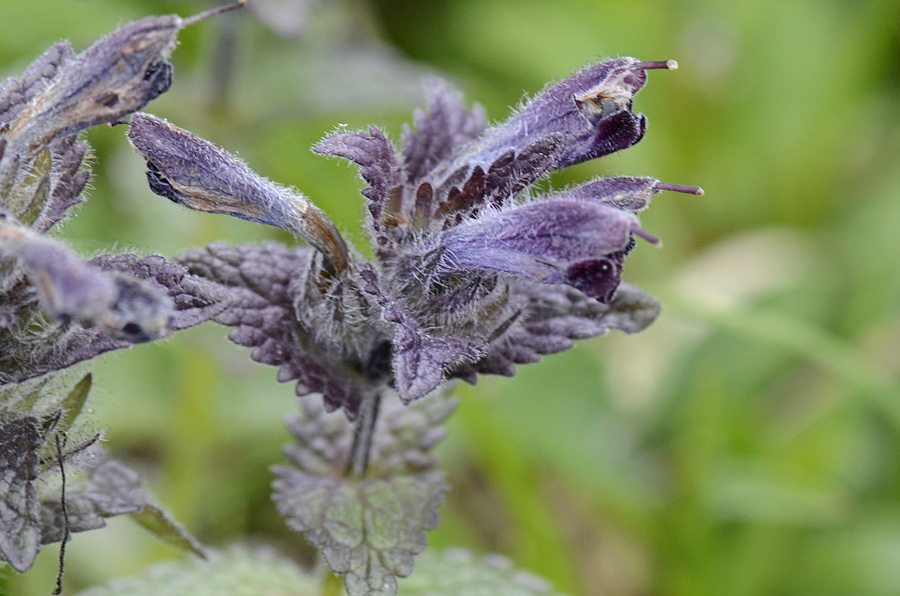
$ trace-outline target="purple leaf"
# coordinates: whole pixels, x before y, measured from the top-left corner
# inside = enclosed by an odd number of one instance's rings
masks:
[[[82,261],[66,248],[49,238],[37,235],[24,228],[11,225],[0,220],[0,251],[16,258],[26,271],[43,308],[54,317],[64,320],[76,320],[86,327],[99,327],[114,335],[133,341],[146,341],[167,335],[170,324],[172,305],[168,297],[134,277],[106,273],[91,264]]]
[[[476,360],[480,355],[469,342],[461,339],[434,337],[425,333],[414,323],[407,319],[398,325],[394,340],[394,356],[393,361],[396,386],[401,400],[405,403],[424,397],[436,389],[446,379],[446,371],[464,362]]]
[[[565,285],[548,285],[520,279],[510,286],[513,300],[524,302],[521,310],[502,326],[488,346],[485,356],[476,362],[457,367],[450,376],[474,382],[476,373],[514,376],[516,364],[539,362],[541,356],[566,350],[573,346],[576,339],[584,339],[604,334],[609,329],[619,329],[628,333],[637,333],[654,321],[660,310],[658,303],[649,295],[628,284],[620,284],[609,303],[605,304],[589,298],[583,293]]]
[[[119,349],[209,320],[226,307],[228,296],[216,285],[188,275],[183,267],[158,256],[117,255],[99,257],[88,263],[79,262],[75,269],[64,274],[62,282],[47,282],[47,272],[40,278],[51,286],[46,291],[54,298],[62,288],[75,291],[86,285],[89,295],[93,292],[91,284],[78,276],[77,271],[83,271],[88,279],[100,278],[105,295],[108,290],[115,299],[105,311],[97,305],[85,304],[84,292],[76,298],[69,296],[57,299],[65,312],[99,317],[100,324],[94,327],[53,323],[49,327],[36,301],[28,293],[16,299],[17,324],[5,327],[0,324],[0,384],[18,382],[54,371],[62,370],[111,350]],[[168,305],[164,311],[159,308],[163,302]],[[73,257],[62,257],[66,263]],[[54,247],[53,251],[65,249]]]
[[[90,170],[84,167],[84,159],[89,147],[84,143],[76,143],[73,135],[56,139],[50,146],[51,166],[50,190],[48,199],[41,209],[31,228],[44,234],[64,218],[68,209],[85,201],[81,194],[86,186],[91,174]]]
[[[361,192],[370,201],[368,208],[372,218],[371,224],[375,235],[375,241],[380,245],[386,244],[388,239],[384,232],[384,217],[400,211],[402,199],[402,186],[406,180],[406,174],[403,169],[402,159],[391,142],[378,128],[371,126],[368,132],[342,132],[331,135],[319,142],[313,149],[316,153],[340,157],[352,161],[360,166],[360,175],[370,186]]]
[[[350,369],[342,359],[328,353],[315,343],[310,330],[304,328],[295,314],[295,301],[302,302],[302,297],[295,295],[294,288],[301,287],[313,262],[313,255],[307,250],[297,249],[293,250],[271,243],[262,247],[215,244],[179,256],[179,260],[193,273],[227,288],[232,297],[229,308],[214,318],[215,322],[236,328],[229,333],[229,339],[240,345],[255,348],[252,354],[253,360],[282,368],[277,375],[280,382],[298,380],[296,391],[299,396],[314,392],[322,393],[330,409],[344,408],[349,416],[355,416],[362,394],[357,372]]]
[[[415,111],[414,120],[415,130],[404,125],[403,136],[403,153],[410,183],[415,183],[421,180],[441,162],[450,158],[455,150],[476,138],[482,133],[486,125],[485,109],[476,104],[471,111],[467,110],[460,94],[443,81],[438,79],[427,80],[428,112]]]
[[[377,277],[373,270],[367,269],[360,274],[367,283],[364,290],[374,296],[383,310],[382,316],[387,321],[396,325],[393,340],[393,368],[395,385],[401,400],[405,403],[421,398],[435,390],[446,379],[446,371],[466,362],[476,361],[480,355],[473,341],[450,336],[438,337],[430,335],[420,328],[418,324],[384,294],[378,286]]]

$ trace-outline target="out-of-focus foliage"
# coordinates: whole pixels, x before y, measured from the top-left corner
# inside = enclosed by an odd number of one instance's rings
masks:
[[[196,559],[174,563],[163,563],[152,567],[141,577],[114,580],[106,586],[82,592],[79,596],[118,596],[124,594],[131,596],[216,596],[238,594],[242,596],[304,596],[317,593],[320,576],[302,571],[294,562],[267,549],[254,549],[237,546],[224,551],[211,552],[207,560]],[[476,558],[468,551],[449,549],[444,552],[429,551],[422,556],[418,564],[419,574],[403,583],[403,593],[409,596],[479,596],[485,594],[496,596],[553,596],[557,594],[545,581],[521,569],[516,569],[508,559],[497,555],[490,555]]]
[[[553,188],[598,174],[636,174],[705,187],[706,197],[660,196],[641,224],[664,241],[664,250],[641,245],[630,257],[625,276],[659,298],[664,310],[655,324],[638,336],[610,335],[520,371],[515,379],[490,379],[466,388],[439,455],[452,488],[428,543],[500,552],[572,595],[887,595],[896,592],[900,550],[900,252],[895,229],[900,217],[900,40],[900,15],[893,0],[724,3],[600,2],[361,0],[323,3],[307,14],[303,35],[279,38],[247,12],[224,15],[210,26],[182,32],[172,89],[152,110],[241,155],[269,178],[298,186],[346,230],[355,230],[365,205],[355,171],[308,150],[333,128],[383,124],[397,139],[414,106],[424,103],[419,77],[434,72],[451,78],[495,120],[505,117],[508,104],[600,56],[620,55],[679,60],[677,72],[656,72],[634,104],[649,119],[647,138],[623,154],[571,168],[551,179]],[[211,326],[104,361],[95,371],[94,415],[110,430],[108,447],[153,471],[153,489],[191,531],[211,545],[257,536],[299,553],[310,553],[301,536],[288,532],[269,497],[270,465],[281,461],[280,446],[289,440],[280,419],[295,408],[292,387],[272,384],[271,373],[224,340],[225,331]],[[246,223],[186,212],[152,195],[120,129],[90,131],[97,158],[92,196],[65,232],[84,252],[119,245],[171,255],[216,239],[236,243],[286,236]],[[0,4],[0,23],[16,23],[0,37],[2,74],[17,74],[56,39],[70,38],[76,51],[125,20],[172,11],[187,15],[210,4],[185,1],[43,0],[40,15],[32,2],[11,0]],[[76,535],[67,552],[67,591],[139,571],[150,562],[177,555],[115,520],[102,532]],[[48,592],[56,572],[53,548],[45,548],[29,576],[0,580],[0,593],[33,594]]]
[[[255,549],[244,547],[235,547],[225,551],[213,551],[206,560],[200,559],[162,563],[149,568],[142,577],[117,579],[107,585],[83,592],[80,596],[109,596],[127,594],[131,596],[212,596],[238,594],[245,596],[301,596],[315,593],[318,580],[300,570],[293,562],[267,549]]]

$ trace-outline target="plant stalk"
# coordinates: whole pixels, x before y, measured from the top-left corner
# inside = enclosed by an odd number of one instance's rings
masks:
[[[366,473],[377,419],[380,407],[381,393],[373,393],[364,398],[361,404],[354,431],[354,438],[351,450],[347,474],[350,478],[363,478]]]

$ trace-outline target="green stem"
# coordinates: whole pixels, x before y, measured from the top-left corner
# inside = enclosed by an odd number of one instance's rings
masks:
[[[381,396],[378,392],[365,397],[361,404],[355,427],[353,444],[351,449],[350,460],[348,466],[347,475],[352,478],[364,478],[366,471],[380,405]]]

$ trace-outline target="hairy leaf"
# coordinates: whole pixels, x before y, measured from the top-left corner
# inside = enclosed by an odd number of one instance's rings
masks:
[[[33,483],[40,470],[38,453],[43,441],[40,418],[32,416],[8,417],[4,415],[0,420],[0,559],[6,560],[16,571],[23,572],[30,568],[40,547],[40,503]]]
[[[408,126],[403,127],[403,153],[410,183],[415,183],[421,180],[441,162],[450,158],[455,150],[476,138],[482,133],[486,125],[486,116],[483,108],[476,104],[471,111],[467,110],[461,95],[440,79],[427,80],[428,112],[415,111],[414,120],[415,130]]]
[[[301,401],[303,412],[288,421],[288,426],[299,442],[286,448],[286,454],[297,468],[277,467],[273,498],[292,529],[303,533],[312,544],[320,549],[333,570],[344,575],[350,595],[397,593],[396,577],[407,577],[412,571],[415,556],[425,548],[425,531],[436,527],[439,518],[437,510],[447,489],[441,473],[432,471],[435,461],[428,453],[444,435],[440,425],[456,404],[439,395],[404,408],[392,400],[386,401],[376,426],[370,470],[366,477],[359,479],[344,478],[342,471],[347,467],[354,430],[342,416],[327,415],[317,399],[305,398]]]
[[[312,252],[302,249],[291,249],[272,243],[262,246],[232,246],[216,243],[177,257],[193,273],[226,287],[232,296],[230,307],[214,318],[217,323],[236,328],[229,333],[229,339],[240,345],[255,348],[252,354],[253,360],[280,367],[278,378],[281,382],[297,379],[296,393],[301,396],[314,392],[322,393],[330,409],[344,407],[349,416],[354,416],[363,395],[356,374],[342,360],[322,351],[313,341],[309,330],[302,327],[295,313],[295,301],[305,308],[301,296],[295,295],[313,262]]]
[[[342,157],[360,165],[360,175],[370,186],[361,192],[370,201],[368,208],[372,218],[372,227],[375,234],[375,241],[380,245],[386,244],[388,240],[383,231],[383,218],[402,209],[402,185],[407,181],[401,157],[392,143],[378,128],[371,126],[367,132],[339,132],[325,138],[312,149],[319,154]]]
[[[53,142],[50,147],[51,170],[49,196],[41,206],[30,227],[36,231],[45,233],[65,218],[70,208],[83,202],[82,194],[92,173],[85,165],[85,157],[88,151],[88,144],[76,141],[76,135],[68,135]]]
[[[137,473],[119,462],[98,456],[99,461],[84,468],[84,477],[67,484],[65,499],[67,517],[63,516],[61,495],[44,496],[41,501],[41,542],[47,544],[62,540],[67,520],[70,533],[95,529],[105,526],[105,518],[128,514],[158,537],[185,550],[204,556],[204,551],[201,545],[179,525],[141,488],[142,481]]]
[[[18,303],[7,325],[0,325],[0,384],[18,382],[54,371],[58,371],[111,350],[119,349],[204,322],[223,310],[227,304],[228,295],[213,283],[188,275],[184,267],[158,256],[117,255],[100,257],[78,266],[86,269],[91,276],[104,279],[103,286],[111,289],[114,300],[106,310],[97,310],[97,304],[50,285],[47,291],[56,292],[64,305],[82,305],[104,324],[92,327],[49,320],[30,292],[10,297]],[[168,305],[175,305],[171,315],[160,309],[156,296],[160,296]],[[63,281],[74,273],[70,270],[63,274]],[[38,265],[46,258],[37,254]],[[71,288],[71,284],[59,287]]]
[[[563,285],[547,285],[523,280],[512,285],[512,292],[519,299],[525,299],[523,307],[498,329],[483,358],[474,363],[457,367],[450,376],[474,382],[476,373],[510,376],[515,375],[515,365],[540,361],[540,356],[555,353],[571,348],[575,340],[601,335],[611,328],[633,333],[641,331],[654,321],[660,310],[659,304],[648,294],[629,284],[620,284],[611,301],[607,304],[591,299],[581,292]]]
[[[0,253],[15,257],[26,271],[42,307],[52,316],[63,321],[74,320],[86,327],[99,327],[115,336],[120,335],[124,340],[145,341],[161,336],[167,331],[170,323],[172,304],[164,294],[133,277],[107,273],[92,264],[81,261],[74,253],[50,238],[34,234],[27,229],[11,225],[0,220]]]
[[[275,496],[279,509],[287,518],[289,527],[304,534],[311,544],[320,550],[331,568],[338,574],[344,574],[350,596],[377,595],[392,595],[397,593],[396,577],[405,577],[412,573],[415,555],[425,548],[426,541],[424,531],[436,527],[438,520],[436,510],[448,489],[443,482],[443,475],[438,472],[356,481],[333,476],[327,477],[310,476],[291,469],[277,468],[278,477]]]
[[[384,294],[379,287],[376,274],[370,269],[360,273],[366,282],[365,291],[374,295],[382,308],[384,319],[396,325],[393,341],[393,357],[392,361],[395,385],[401,399],[405,404],[426,395],[438,387],[446,377],[446,371],[462,363],[476,360],[480,355],[475,341],[461,337],[446,336],[442,337],[428,334],[410,317]]]

